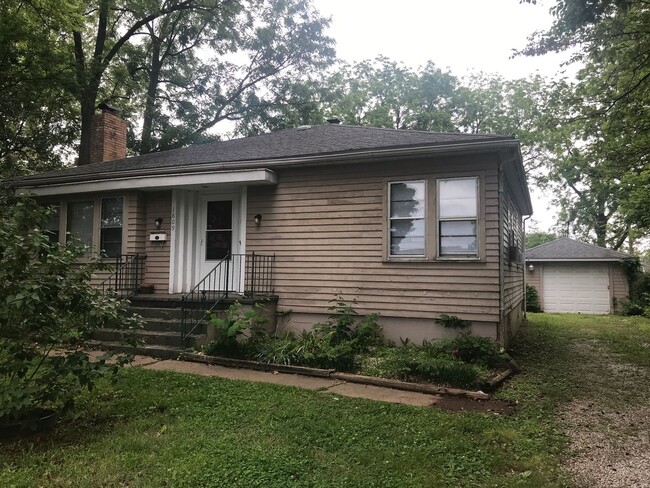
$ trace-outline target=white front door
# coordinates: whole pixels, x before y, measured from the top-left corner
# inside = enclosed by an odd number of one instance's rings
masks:
[[[199,235],[197,240],[198,246],[197,254],[198,258],[197,268],[199,281],[210,274],[211,275],[201,287],[207,290],[219,290],[240,291],[241,283],[241,248],[239,226],[239,195],[223,195],[205,195],[200,198],[199,221],[197,228]],[[219,265],[218,272],[210,273]]]

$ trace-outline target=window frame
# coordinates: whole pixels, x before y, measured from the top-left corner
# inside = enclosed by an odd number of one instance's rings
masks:
[[[89,201],[93,201],[93,228],[92,243],[87,258],[99,255],[101,243],[101,217],[102,203],[103,199],[112,198],[122,198],[122,240],[120,254],[122,255],[126,254],[127,242],[126,243],[127,217],[127,209],[129,198],[128,194],[122,193],[115,194],[104,194],[100,196],[96,196],[80,195],[73,198],[58,201],[46,200],[47,205],[59,205],[59,226],[60,230],[59,237],[59,242],[64,244],[67,240],[68,230],[68,204]],[[105,258],[108,259],[116,259],[114,258]]]
[[[124,242],[125,212],[125,196],[116,195],[114,196],[106,196],[100,197],[99,220],[99,231],[97,248],[98,252],[102,252],[102,241],[103,243],[102,235],[104,229],[113,229],[120,228],[120,248],[118,256],[113,256],[105,255],[109,259],[113,259],[118,258],[124,254]],[[104,201],[111,199],[121,199],[121,223],[119,226],[115,225],[104,225],[102,219],[104,208]]]
[[[435,179],[436,189],[436,196],[435,201],[437,210],[436,215],[436,258],[440,260],[475,260],[480,259],[481,254],[481,224],[484,220],[481,215],[481,206],[480,202],[481,194],[481,183],[482,179],[478,176],[455,176],[451,177],[440,177]],[[453,180],[475,180],[476,209],[474,217],[441,217],[441,192],[440,190],[441,182]],[[476,235],[476,249],[475,253],[458,253],[442,254],[442,236],[441,227],[443,222],[475,222]]]
[[[386,254],[389,260],[423,260],[427,259],[428,237],[430,225],[428,221],[430,213],[428,208],[429,196],[428,180],[424,179],[415,179],[413,180],[407,180],[389,181],[387,184],[387,204],[384,209],[387,213],[387,224],[386,228],[387,240],[387,249]],[[391,229],[393,220],[422,220],[424,224],[424,254],[391,254],[391,244],[392,240]],[[424,216],[415,218],[401,217],[396,218],[391,217],[392,193],[392,185],[401,184],[412,184],[415,183],[422,183],[424,190],[423,208]]]
[[[428,262],[432,263],[439,262],[486,262],[485,238],[486,228],[486,206],[489,202],[485,201],[486,189],[486,173],[483,169],[474,171],[446,172],[415,177],[411,179],[403,178],[384,178],[384,199],[382,212],[383,216],[382,244],[383,262],[390,263]],[[440,239],[439,196],[438,181],[451,179],[476,179],[476,197],[477,207],[476,218],[470,219],[476,221],[476,228],[477,250],[476,254],[440,255]],[[391,225],[390,213],[391,199],[391,183],[408,183],[422,181],[425,185],[425,255],[394,255],[390,254],[391,235],[390,231]]]

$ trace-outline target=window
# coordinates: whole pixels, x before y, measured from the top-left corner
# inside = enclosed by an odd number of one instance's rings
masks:
[[[51,243],[59,243],[60,233],[59,227],[60,219],[60,204],[49,204],[45,206],[47,206],[52,212],[49,217],[46,223],[44,229]]]
[[[107,257],[119,257],[122,253],[123,203],[123,197],[114,197],[112,198],[102,198],[101,203],[100,243],[100,249],[104,252]]]
[[[85,201],[83,202],[68,202],[67,207],[67,232],[78,239],[83,244],[91,248],[93,243],[93,229],[94,207],[94,201]]]
[[[425,181],[412,181],[410,182],[398,182],[389,184],[390,202],[389,218],[390,222],[390,256],[425,256],[426,217],[425,208],[426,196]]]
[[[478,226],[478,178],[455,178],[438,180],[438,206],[439,228],[439,256],[476,256],[478,252],[477,238]]]
[[[207,205],[206,248],[205,260],[219,260],[224,258],[231,253],[232,243],[232,201],[210,201]]]

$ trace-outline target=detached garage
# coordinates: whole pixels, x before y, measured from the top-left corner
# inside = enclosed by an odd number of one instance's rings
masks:
[[[568,238],[562,238],[551,242],[526,250],[526,282],[537,289],[542,310],[546,312],[568,313],[603,314],[615,313],[620,307],[620,302],[628,298],[628,288],[627,281],[620,260],[631,257],[626,254],[573,240]]]

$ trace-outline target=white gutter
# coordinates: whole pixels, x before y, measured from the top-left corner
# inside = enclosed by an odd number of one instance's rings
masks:
[[[150,176],[116,177],[110,179],[81,182],[70,182],[44,186],[28,186],[19,188],[16,193],[20,195],[30,193],[39,196],[44,196],[105,191],[120,189],[154,189],[158,190],[188,186],[203,186],[215,184],[277,184],[278,179],[276,173],[267,169],[258,169],[254,170],[236,170],[206,173],[206,172],[188,174],[184,173],[163,176],[155,175]]]

